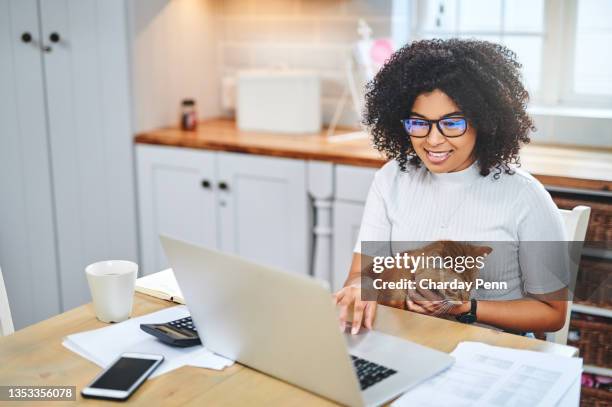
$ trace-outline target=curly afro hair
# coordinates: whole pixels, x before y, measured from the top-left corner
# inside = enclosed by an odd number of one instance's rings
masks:
[[[363,122],[370,130],[376,148],[386,154],[388,158],[397,160],[402,171],[406,171],[407,163],[419,168],[421,163],[400,121],[408,117],[417,95],[439,89],[450,97],[462,111],[469,122],[476,130],[477,135],[475,155],[480,167],[480,175],[485,176],[495,169],[495,178],[499,178],[500,172],[513,173],[509,164],[519,162],[518,153],[522,143],[530,143],[529,132],[535,130],[532,120],[525,111],[529,96],[521,81],[520,64],[516,59],[516,54],[504,46],[486,41],[453,39],[445,40],[434,39],[413,42],[398,50],[366,86],[365,109]]]

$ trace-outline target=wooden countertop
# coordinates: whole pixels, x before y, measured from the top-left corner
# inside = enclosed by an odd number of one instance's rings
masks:
[[[329,139],[324,131],[318,134],[289,135],[260,132],[248,132],[237,129],[234,121],[225,119],[214,119],[199,123],[197,131],[183,131],[177,128],[162,128],[138,134],[135,139],[136,143],[152,144],[212,150],[216,150],[290,158],[327,161],[339,164],[344,164],[379,168],[386,162],[385,156],[373,149],[369,140],[362,138],[351,140],[342,139],[342,134],[350,133],[352,130],[340,130],[338,134]]]
[[[101,370],[98,366],[63,347],[62,340],[66,335],[107,326],[95,318],[92,304],[87,304],[28,327],[6,337],[0,337],[0,383],[5,386],[76,386],[77,392],[76,404],[110,405],[108,401],[81,398],[79,392]],[[140,405],[252,405],[305,406],[332,405],[332,403],[313,394],[240,364],[236,364],[222,371],[217,371],[186,366],[149,380],[129,399],[128,403]],[[477,341],[493,345],[521,349],[527,349],[569,357],[577,355],[576,348],[519,336],[391,308],[380,306],[375,323],[375,329],[445,352],[451,352],[460,341]],[[137,293],[135,297],[133,315],[137,316],[153,312],[176,304]],[[62,405],[72,405],[76,402],[63,402]],[[26,405],[16,401],[14,405]]]
[[[368,137],[355,134],[353,129],[340,129],[335,136],[327,137],[325,130],[318,134],[291,135],[260,132],[248,132],[237,129],[235,121],[227,119],[212,119],[200,123],[196,131],[183,131],[177,128],[164,128],[140,133],[135,138],[136,143],[233,152],[299,159],[326,161],[333,163],[378,168],[387,161],[384,155],[374,149]],[[524,147],[521,153],[524,168],[546,185],[567,188],[604,191],[612,191],[612,152],[530,145]]]

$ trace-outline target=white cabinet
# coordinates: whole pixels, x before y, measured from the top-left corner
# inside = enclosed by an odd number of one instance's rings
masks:
[[[365,203],[370,187],[377,169],[373,168],[344,165],[337,165],[335,168],[336,192],[335,194],[336,200]]]
[[[336,191],[333,206],[333,268],[331,285],[334,291],[341,288],[348,274],[355,244],[357,240],[367,194],[377,169],[338,165],[335,168]]]
[[[125,0],[0,0],[0,162],[0,260],[17,329],[59,312],[91,300],[83,269],[91,262],[115,258],[138,261],[129,97],[127,36]]]
[[[84,266],[93,262],[108,259],[121,259],[137,261],[137,246],[132,141],[129,98],[127,29],[124,0],[47,0],[39,2],[42,28],[42,41],[53,49],[43,54],[48,116],[48,128],[51,150],[61,288],[64,308],[69,309],[90,301],[90,295],[84,274]],[[56,43],[51,40],[54,33],[60,38]]]
[[[356,241],[357,240],[364,208],[363,203],[341,201],[335,200],[333,207],[333,269],[331,285],[333,290],[336,291],[342,287],[347,277],[351,263]]]
[[[49,143],[45,127],[45,114],[44,89],[41,54],[33,50],[31,44],[21,41],[21,37],[26,34],[33,38],[40,38],[36,0],[24,0],[14,1],[0,0],[0,113],[0,267],[2,268],[14,322],[17,329],[54,315],[60,311],[56,248],[54,238],[53,197],[50,170]]]
[[[159,241],[160,234],[184,239],[199,244],[211,247],[217,247],[217,204],[213,184],[216,178],[215,171],[215,153],[199,150],[192,150],[184,148],[145,146],[137,146],[137,155],[139,194],[141,247],[141,272],[147,274],[167,268],[167,262]]]
[[[218,177],[217,188],[219,196],[220,223],[220,248],[260,263],[303,274],[308,274],[310,266],[310,249],[311,219],[306,184],[306,163],[300,160],[228,153],[218,153]]]
[[[138,144],[137,149],[142,273],[146,274],[158,271],[168,266],[159,241],[159,235],[164,234],[205,246],[236,254],[259,263],[326,280],[334,290],[341,287],[348,272],[361,221],[365,201],[376,169],[317,162],[235,153],[197,150],[180,147],[158,146]]]
[[[145,274],[157,271],[167,266],[159,242],[159,234],[165,234],[206,246],[234,253],[260,263],[307,275],[310,267],[310,212],[306,188],[305,165],[304,161],[221,152],[213,152],[181,148],[141,145],[137,146],[142,269]]]

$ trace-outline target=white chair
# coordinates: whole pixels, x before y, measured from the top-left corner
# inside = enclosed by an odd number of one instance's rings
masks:
[[[588,226],[591,208],[586,206],[576,206],[571,211],[560,209],[561,214],[564,222],[568,241],[583,242],[585,238]],[[563,328],[558,331],[546,334],[546,340],[564,345],[567,343],[567,339],[570,322],[573,296],[573,292],[570,292],[567,304],[567,311],[566,320]],[[578,270],[578,264],[576,264],[573,270],[570,270],[570,276],[576,277]],[[570,286],[575,289],[575,279]]]
[[[0,337],[12,334],[14,332],[14,328],[11,314],[8,299],[7,291],[4,282],[2,274],[2,270],[0,268]]]

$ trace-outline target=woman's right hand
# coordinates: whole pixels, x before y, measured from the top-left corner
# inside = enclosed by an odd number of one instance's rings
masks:
[[[353,308],[353,313],[351,333],[354,335],[358,333],[361,326],[371,329],[375,318],[377,305],[377,301],[363,301],[361,298],[361,287],[352,285],[344,287],[334,294],[335,304],[339,305],[340,311],[339,316],[341,332],[345,332],[347,321],[350,309]]]

